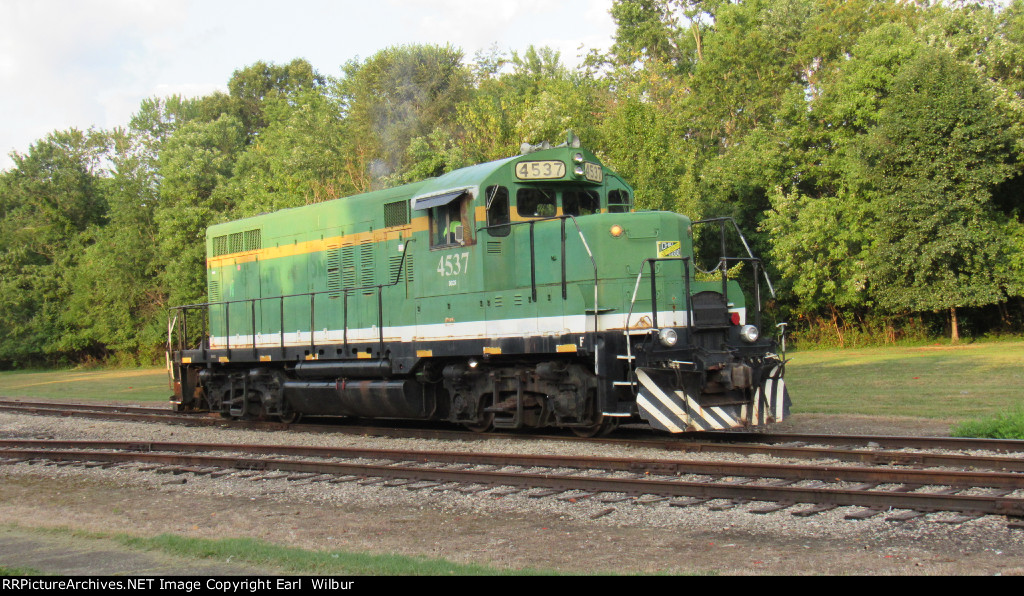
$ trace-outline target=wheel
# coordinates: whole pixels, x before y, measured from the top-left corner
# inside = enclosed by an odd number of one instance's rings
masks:
[[[279,421],[286,424],[293,424],[298,422],[302,419],[302,414],[288,409],[286,412],[279,415],[278,416]]]
[[[494,413],[485,413],[477,422],[471,423],[463,423],[466,428],[475,433],[484,433],[492,430],[493,427]]]
[[[588,427],[571,427],[573,433],[582,438],[589,438],[606,436],[615,430],[620,421],[616,418],[604,418],[596,424]]]

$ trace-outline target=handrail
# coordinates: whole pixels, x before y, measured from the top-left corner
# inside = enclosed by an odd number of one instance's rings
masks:
[[[726,253],[725,240],[725,222],[731,222],[750,259],[760,262],[759,258],[755,257],[745,237],[733,217],[718,217],[716,218],[710,218],[691,222],[691,225],[697,225],[711,223],[721,223],[720,229],[722,250],[721,253],[723,259]],[[762,269],[763,274],[772,297],[775,298],[776,294],[766,269]],[[756,274],[754,278],[756,281]]]
[[[760,289],[760,285],[757,281],[758,268],[761,268],[761,259],[754,257],[720,257],[723,281],[723,287],[725,287],[727,280],[727,276],[728,262],[751,262],[753,269],[754,288],[753,286],[756,307],[755,312],[755,324],[760,330],[761,326],[762,316],[761,312],[762,310]]]
[[[681,257],[647,258],[642,261],[638,273],[630,306],[625,322],[625,332],[627,336],[630,329],[629,323],[635,303],[643,273],[644,265],[650,263],[651,275],[651,289],[652,329],[658,329],[657,316],[656,263],[661,262],[682,262],[684,270],[684,280],[686,297],[687,319],[688,328],[693,326],[693,314],[689,267],[691,256]]]
[[[223,305],[225,310],[225,348],[229,358],[231,353],[230,338],[230,305],[235,304],[250,303],[252,316],[252,346],[255,357],[256,351],[256,338],[255,309],[256,303],[271,300],[280,300],[280,346],[284,348],[284,299],[310,296],[310,345],[311,353],[315,351],[315,297],[324,294],[343,294],[344,298],[343,316],[344,336],[344,344],[348,343],[347,339],[348,295],[352,292],[376,289],[378,296],[378,335],[379,350],[383,352],[383,303],[382,296],[383,288],[396,286],[401,280],[404,270],[408,253],[408,244],[416,240],[408,237],[405,242],[401,263],[394,279],[391,283],[343,288],[336,288],[320,291],[226,301],[200,303],[170,307],[168,312],[182,311],[178,341],[178,351],[185,349],[182,342],[187,340],[187,314],[189,310],[209,312],[210,307]],[[208,349],[208,336],[205,316],[203,318],[203,350]],[[169,348],[171,343],[169,336],[168,340]]]
[[[630,336],[630,322],[645,264],[650,264],[651,278],[651,294],[652,326],[648,332],[659,329],[657,319],[656,262],[681,262],[683,266],[683,277],[685,286],[687,321],[686,341],[688,346],[692,341],[690,331],[693,327],[694,318],[693,313],[689,268],[691,256],[681,257],[647,258],[642,261],[638,273],[630,306],[624,325],[624,331],[626,347],[626,365],[629,372],[629,378],[632,378],[633,371],[632,340]]]

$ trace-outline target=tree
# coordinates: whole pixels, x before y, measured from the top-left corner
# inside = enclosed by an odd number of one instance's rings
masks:
[[[327,85],[327,79],[315,71],[307,61],[298,58],[286,65],[269,64],[261,61],[234,72],[228,84],[229,91],[236,108],[230,112],[239,117],[248,136],[253,137],[270,122],[264,112],[267,101],[286,95],[296,93],[302,90],[318,89]]]
[[[410,45],[385,49],[363,62],[352,61],[344,66],[345,75],[340,84],[339,93],[345,109],[345,115],[351,126],[350,134],[358,141],[354,151],[364,159],[364,167],[379,186],[387,183],[384,178],[392,176],[398,179],[409,167],[408,149],[413,138],[425,137],[438,128],[453,126],[458,105],[467,98],[470,88],[470,72],[462,63],[462,52],[449,46]]]
[[[42,357],[56,357],[64,350],[77,352],[90,346],[62,344],[65,329],[62,318],[70,291],[69,282],[78,261],[83,242],[82,233],[91,227],[104,224],[107,204],[100,177],[107,138],[102,132],[72,130],[53,132],[31,146],[27,154],[13,154],[14,168],[0,176],[0,361],[16,362]]]
[[[675,62],[681,60],[685,52],[682,48],[686,34],[681,25],[674,3],[670,0],[615,0],[610,11],[616,26],[615,42],[610,52],[617,64],[624,65],[631,65],[639,61]]]
[[[206,292],[205,265],[205,230],[210,225],[226,218],[235,202],[224,191],[245,141],[245,128],[240,119],[225,113],[215,120],[207,122],[196,120],[185,123],[166,141],[160,154],[159,171],[161,178],[159,205],[154,215],[158,230],[157,242],[158,258],[166,265],[161,277],[171,306],[205,301]]]
[[[229,185],[236,202],[234,216],[248,216],[335,198],[364,191],[365,178],[357,170],[358,160],[354,153],[356,145],[348,123],[343,117],[340,99],[328,93],[326,88],[300,90],[266,100],[265,109],[269,124],[261,131],[258,141],[248,146],[239,157]]]
[[[880,306],[892,310],[924,311],[945,309],[950,312],[953,341],[959,339],[957,308],[993,304],[1004,300],[1006,281],[995,276],[1011,249],[1001,231],[1005,221],[992,204],[992,190],[1021,172],[1014,149],[1019,129],[997,109],[992,92],[972,69],[956,61],[946,49],[929,47],[899,70],[890,95],[883,101],[877,128],[872,131],[867,156],[871,175],[880,193],[873,206],[879,224],[869,266]]]
[[[158,127],[144,129],[116,129],[110,133],[111,149],[107,157],[113,171],[101,180],[108,205],[104,225],[92,225],[81,233],[81,252],[76,266],[69,276],[69,296],[62,318],[67,330],[59,342],[66,350],[78,346],[90,346],[101,356],[129,364],[155,361],[155,348],[162,343],[165,332],[165,301],[158,274],[162,266],[156,257],[157,229],[154,215],[158,200],[155,165],[147,147],[161,134]],[[143,114],[156,103],[144,102]]]

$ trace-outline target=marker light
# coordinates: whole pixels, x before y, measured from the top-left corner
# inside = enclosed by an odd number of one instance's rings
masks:
[[[573,157],[573,161],[578,164],[582,164],[583,160],[584,162],[584,157],[582,153],[576,152]]]
[[[574,168],[574,172],[576,176],[583,176],[584,174],[584,167],[579,165]]]
[[[624,230],[620,225],[616,224],[610,228],[610,234],[614,237],[618,238],[622,235]]]

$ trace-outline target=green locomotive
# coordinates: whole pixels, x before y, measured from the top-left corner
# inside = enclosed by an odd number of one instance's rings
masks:
[[[752,256],[726,257],[727,219],[696,222],[676,213],[633,210],[631,187],[570,135],[567,144],[553,148],[528,148],[515,157],[469,167],[421,182],[211,226],[206,237],[209,303],[172,308],[168,329],[168,363],[177,409],[215,411],[229,417],[295,419],[301,415],[447,420],[477,430],[550,426],[568,428],[584,436],[610,431],[621,421],[639,417],[658,429],[673,432],[751,427],[784,419],[790,405],[776,342],[761,335],[760,261]],[[721,227],[722,251],[715,275],[697,275],[691,227],[706,224]],[[741,261],[753,278],[754,307],[748,307],[739,283],[725,273]]]

